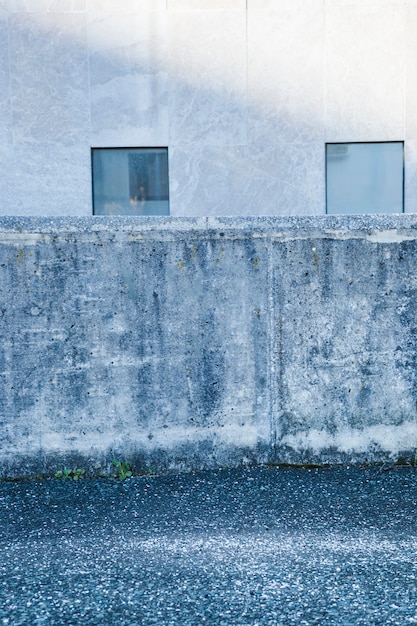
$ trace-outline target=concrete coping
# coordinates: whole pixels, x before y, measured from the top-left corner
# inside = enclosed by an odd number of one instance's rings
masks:
[[[39,239],[71,239],[71,235],[76,235],[78,240],[90,240],[96,233],[101,239],[108,234],[109,239],[117,239],[117,233],[121,234],[123,240],[135,239],[176,240],[191,236],[198,239],[215,238],[239,239],[243,238],[292,239],[303,239],[307,237],[338,239],[365,238],[376,243],[399,243],[404,240],[417,239],[417,214],[387,215],[262,216],[244,217],[234,217],[120,216],[53,217],[0,217],[0,241],[5,237],[9,242],[11,234],[20,239],[30,235],[40,235]]]

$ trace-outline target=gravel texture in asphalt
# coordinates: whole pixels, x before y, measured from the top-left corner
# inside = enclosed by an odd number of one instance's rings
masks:
[[[416,523],[417,471],[413,468],[372,468],[317,469],[259,468],[149,477],[136,477],[121,481],[116,479],[44,480],[0,483],[0,625],[118,625],[179,624],[320,626],[417,624],[417,527]]]

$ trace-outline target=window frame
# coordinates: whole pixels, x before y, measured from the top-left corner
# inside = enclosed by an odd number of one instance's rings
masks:
[[[339,213],[329,212],[328,185],[328,146],[341,145],[356,145],[397,144],[401,144],[402,148],[402,207],[401,214],[405,213],[405,140],[390,140],[384,141],[378,140],[380,141],[331,141],[325,143],[325,211],[326,215],[362,215],[365,213]],[[371,211],[369,214],[376,215],[386,215],[390,214],[393,215],[396,213],[375,213]]]
[[[91,175],[92,208],[92,216],[104,216],[109,215],[131,217],[147,217],[153,214],[139,213],[116,213],[112,214],[106,213],[96,213],[94,163],[94,152],[117,151],[123,152],[136,151],[165,151],[166,157],[166,171],[167,205],[168,213],[161,213],[156,215],[166,217],[170,215],[170,204],[169,153],[168,146],[92,146],[90,149]]]

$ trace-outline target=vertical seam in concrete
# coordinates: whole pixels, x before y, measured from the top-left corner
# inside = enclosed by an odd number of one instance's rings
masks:
[[[268,238],[268,265],[267,282],[268,304],[267,320],[268,330],[267,375],[268,411],[269,415],[270,443],[269,457],[271,462],[275,459],[276,443],[276,427],[274,411],[275,385],[274,386],[275,374],[274,339],[274,322],[275,314],[273,280],[273,243],[271,238]]]

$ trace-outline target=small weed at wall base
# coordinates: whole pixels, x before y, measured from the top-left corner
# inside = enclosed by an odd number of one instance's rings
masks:
[[[123,480],[132,476],[131,466],[129,462],[124,461],[122,462],[118,460],[114,459],[116,460],[113,460],[113,464],[115,467],[117,471],[116,477],[120,479],[121,480]]]
[[[60,470],[55,473],[55,478],[60,479],[71,479],[77,481],[84,476],[86,470],[77,468],[77,469],[65,469],[61,470]]]

